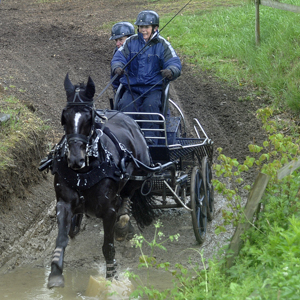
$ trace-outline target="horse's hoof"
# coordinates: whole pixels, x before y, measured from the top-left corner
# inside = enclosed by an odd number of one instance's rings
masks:
[[[122,215],[119,220],[115,225],[115,240],[118,241],[124,241],[126,238],[128,234],[129,226],[130,222],[130,217],[127,215]]]
[[[121,216],[120,217],[118,223],[117,221],[117,226],[121,228],[127,226],[128,222],[129,222],[130,218],[128,214],[126,214]]]
[[[50,289],[54,287],[64,287],[64,279],[63,275],[55,275],[53,276],[49,275],[48,282],[47,288],[48,287]]]
[[[118,280],[118,276],[116,271],[113,271],[115,272],[111,275],[106,275],[106,280],[112,281],[113,280]]]

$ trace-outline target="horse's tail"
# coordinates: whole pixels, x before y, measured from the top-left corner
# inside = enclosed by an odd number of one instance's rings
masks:
[[[156,214],[153,208],[155,204],[153,196],[150,195],[144,196],[141,192],[139,188],[138,190],[136,190],[132,198],[131,197],[132,204],[131,206],[132,210],[132,214],[140,228],[145,228],[143,227],[148,226],[152,223],[156,216]]]

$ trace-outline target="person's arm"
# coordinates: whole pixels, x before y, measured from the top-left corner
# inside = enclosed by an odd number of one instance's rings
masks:
[[[123,45],[116,51],[111,62],[111,70],[113,75],[114,75],[117,68],[123,68],[127,63],[127,57],[128,57],[127,53],[129,53],[129,50],[127,40],[129,39],[127,39]]]
[[[161,41],[164,47],[163,69],[167,69],[171,70],[173,76],[172,76],[171,80],[174,80],[180,76],[182,67],[180,59],[173,48],[169,42],[164,39],[165,38],[159,37],[162,39]]]

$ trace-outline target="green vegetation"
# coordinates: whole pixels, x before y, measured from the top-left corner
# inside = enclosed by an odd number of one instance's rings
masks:
[[[167,26],[161,34],[168,39],[181,55],[185,63],[189,63],[197,73],[198,69],[210,72],[229,84],[238,88],[246,86],[252,92],[240,101],[250,101],[254,97],[267,99],[269,107],[258,110],[258,116],[263,123],[269,138],[261,145],[249,145],[249,151],[253,154],[241,163],[234,158],[227,157],[219,150],[218,164],[214,165],[215,175],[220,178],[213,180],[215,190],[227,199],[228,209],[223,211],[224,223],[217,228],[217,232],[225,231],[227,225],[246,221],[244,216],[242,196],[248,193],[251,187],[248,182],[244,184],[242,172],[259,171],[271,176],[270,180],[254,220],[250,220],[251,228],[243,236],[244,244],[233,266],[229,269],[225,267],[225,246],[213,260],[206,262],[199,251],[199,265],[192,268],[193,272],[178,264],[172,267],[167,261],[162,266],[174,275],[174,285],[167,290],[158,291],[146,282],[141,282],[138,289],[133,296],[139,295],[146,299],[272,299],[299,299],[300,295],[300,192],[299,187],[300,173],[296,171],[279,181],[276,176],[277,171],[286,163],[299,157],[300,151],[299,129],[290,119],[287,123],[277,120],[272,116],[282,110],[290,109],[294,113],[300,113],[300,88],[299,84],[300,70],[299,15],[291,12],[260,6],[261,36],[261,46],[255,46],[255,8],[252,1],[230,1],[229,7],[224,7],[225,3],[215,10],[201,1],[194,0],[192,10],[188,8],[172,21],[172,26]],[[158,267],[150,254],[148,258],[140,261],[143,267]],[[173,12],[161,17],[161,28],[174,16]],[[167,1],[171,5],[176,4],[176,9],[184,5],[187,1]],[[153,1],[154,9],[165,6],[165,1]],[[279,0],[282,2],[300,6],[300,0]],[[224,177],[231,184],[229,189],[224,183]],[[288,128],[289,136],[284,134]],[[138,280],[132,273],[132,278]]]
[[[142,253],[147,259],[141,260],[141,266],[148,267],[164,267],[166,271],[173,270],[174,280],[174,287],[163,291],[158,291],[145,282],[140,282],[139,288],[133,295],[146,296],[150,299],[259,299],[299,299],[300,291],[299,279],[300,257],[300,194],[299,184],[300,180],[300,173],[295,172],[279,181],[276,175],[278,170],[287,162],[295,159],[300,156],[300,140],[298,136],[285,136],[278,131],[279,126],[272,118],[273,110],[266,108],[258,111],[258,115],[261,119],[268,134],[268,138],[261,147],[257,145],[249,145],[249,149],[252,154],[242,164],[222,154],[222,149],[218,149],[220,154],[218,159],[220,163],[214,165],[216,176],[223,178],[221,181],[213,179],[215,190],[224,195],[228,202],[228,210],[223,212],[224,224],[217,227],[218,232],[226,230],[226,225],[250,221],[252,226],[243,236],[244,244],[235,262],[234,266],[229,269],[224,266],[226,261],[224,255],[226,245],[212,261],[205,262],[202,254],[199,250],[199,266],[193,266],[193,272],[179,264],[172,266],[167,262],[156,266],[153,251],[153,247],[157,245],[157,238],[155,237],[152,242],[151,253],[149,257]],[[243,181],[241,174],[250,170],[257,169],[271,177],[254,222],[250,220],[245,220],[241,196],[243,190],[249,190],[250,186]],[[231,185],[230,190],[224,183],[224,178],[230,181]],[[203,267],[208,263],[209,269]],[[131,274],[132,279],[138,278]],[[136,243],[140,249],[141,244]],[[161,236],[161,232],[155,236]],[[135,240],[140,241],[141,237]]]
[[[33,134],[36,134],[47,129],[43,122],[38,118],[22,103],[16,98],[11,96],[10,97],[0,96],[0,112],[7,114],[11,117],[6,122],[0,123],[0,138],[1,142],[0,149],[0,170],[2,171],[12,166],[14,157],[13,152],[14,147],[19,143],[24,140],[28,143],[30,143],[29,136]]]
[[[300,88],[299,84],[300,70],[300,45],[299,41],[300,31],[300,15],[295,13],[267,7],[260,5],[261,39],[261,46],[255,46],[255,7],[247,1],[239,2],[240,5],[226,8],[221,7],[212,11],[201,5],[202,1],[192,1],[199,4],[199,9],[193,4],[193,12],[189,11],[177,16],[170,25],[163,30],[162,35],[169,38],[173,46],[180,52],[187,62],[193,65],[195,69],[207,70],[234,86],[242,86],[247,85],[253,89],[258,98],[263,94],[267,96],[271,104],[277,107],[290,108],[296,112],[300,112]],[[172,14],[161,18],[161,27],[171,18]],[[300,6],[300,0],[293,0],[284,2]]]

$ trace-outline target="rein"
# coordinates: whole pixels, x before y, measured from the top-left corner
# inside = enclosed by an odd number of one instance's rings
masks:
[[[134,103],[139,99],[145,95],[156,86],[161,82],[166,79],[164,78],[162,78],[162,79],[157,82],[157,83],[152,86],[146,91],[142,94],[137,97],[137,98],[132,101],[122,109],[117,111],[115,111],[117,112],[108,119],[111,119],[117,115],[117,114],[121,112],[125,109],[130,105],[133,103]]]

